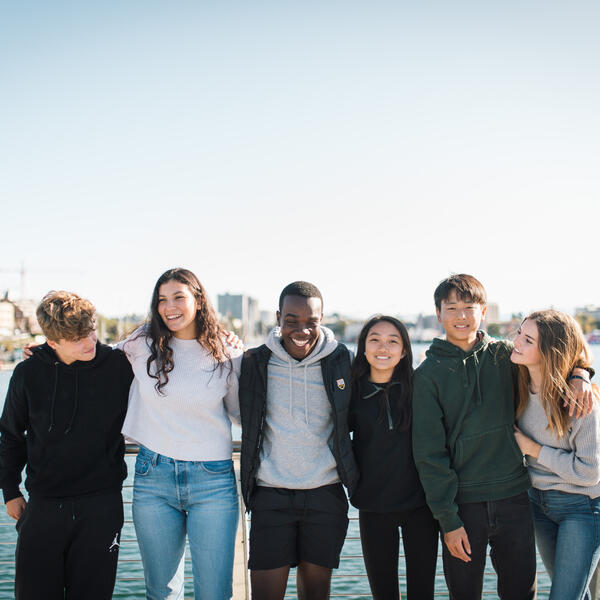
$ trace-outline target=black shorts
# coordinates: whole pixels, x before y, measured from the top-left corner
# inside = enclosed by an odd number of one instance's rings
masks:
[[[337,568],[348,525],[348,503],[342,484],[338,483],[307,490],[296,490],[280,488],[257,487],[252,499],[249,564],[249,570],[268,570],[288,565],[296,566],[301,560],[328,568]]]

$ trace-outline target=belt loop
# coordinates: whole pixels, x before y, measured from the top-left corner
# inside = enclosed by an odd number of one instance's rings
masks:
[[[153,453],[152,460],[151,462],[153,467],[155,467],[158,461],[158,459],[160,455],[156,453]]]

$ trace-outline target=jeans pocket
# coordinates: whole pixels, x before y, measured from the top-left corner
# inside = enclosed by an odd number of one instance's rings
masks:
[[[226,460],[212,461],[205,461],[200,463],[202,469],[208,473],[217,475],[221,475],[230,473],[233,469],[233,462],[230,458]]]
[[[135,468],[135,475],[143,477],[147,475],[150,469],[151,465],[151,461],[149,458],[138,455],[136,459],[134,470]]]

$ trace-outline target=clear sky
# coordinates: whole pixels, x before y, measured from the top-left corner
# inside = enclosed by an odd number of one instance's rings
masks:
[[[91,298],[102,313],[145,312],[156,277],[170,266],[186,266],[196,272],[212,296],[224,291],[244,292],[258,298],[263,309],[274,309],[280,289],[295,278],[316,282],[325,296],[325,309],[363,316],[379,311],[408,314],[431,309],[434,285],[451,272],[470,272],[480,278],[504,314],[552,305],[563,308],[600,302],[600,35],[600,5],[597,1],[414,2],[290,1],[117,1],[90,2],[4,2],[0,11],[0,288],[18,296],[20,262],[27,267],[27,296],[38,297],[51,288],[69,288]]]

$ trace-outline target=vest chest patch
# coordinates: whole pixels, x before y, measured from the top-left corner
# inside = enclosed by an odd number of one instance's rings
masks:
[[[343,378],[336,380],[337,385],[340,390],[344,390],[345,388],[345,382]]]

